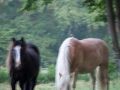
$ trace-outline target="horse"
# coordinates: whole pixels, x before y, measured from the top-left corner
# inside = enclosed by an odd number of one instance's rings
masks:
[[[10,78],[10,82],[12,90],[16,90],[16,83],[19,82],[19,87],[20,85],[21,90],[34,90],[36,83],[37,77],[39,73],[40,63],[40,53],[38,47],[31,43],[27,43],[24,38],[23,36],[20,40],[16,40],[16,38],[12,38],[9,51],[8,52],[7,60],[6,64],[8,69]]]
[[[62,43],[59,49],[59,51],[56,63],[56,71],[55,80],[56,86],[58,90],[70,90],[70,80],[71,76],[73,77],[73,81],[71,86],[73,90],[76,88],[76,82],[78,73],[79,74],[89,74],[91,78],[92,82],[92,86],[93,90],[97,89],[98,90],[109,90],[109,76],[108,72],[109,58],[109,49],[107,45],[103,40],[96,38],[88,38],[81,40],[77,40],[79,39],[72,37],[68,37],[70,38],[65,39]],[[96,71],[96,79],[95,76],[95,69]],[[97,84],[97,86],[95,85]],[[96,82],[97,80],[97,83]]]

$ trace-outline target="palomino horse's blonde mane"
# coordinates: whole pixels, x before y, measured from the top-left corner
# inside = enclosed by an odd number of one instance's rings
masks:
[[[56,85],[58,88],[61,82],[59,82],[60,74],[59,76],[60,72],[62,75],[69,75],[70,73],[70,66],[69,68],[70,64],[70,60],[66,60],[69,59],[70,59],[69,56],[69,51],[68,47],[70,46],[70,40],[73,38],[67,38],[62,44],[60,48],[59,47],[59,52],[56,65]]]

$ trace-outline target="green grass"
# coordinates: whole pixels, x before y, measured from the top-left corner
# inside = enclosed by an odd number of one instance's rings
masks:
[[[120,90],[120,78],[115,79],[117,80],[112,80],[110,83],[110,90]]]
[[[86,81],[79,80],[78,82],[77,80],[76,89],[74,90],[92,90],[92,86],[90,82],[86,82]],[[36,85],[35,90],[57,90],[54,83],[50,83],[46,84],[40,84]],[[110,81],[110,89],[108,90],[119,90],[120,88],[120,78],[118,78],[118,79]],[[0,90],[11,90],[9,83],[0,83]],[[19,87],[20,86],[17,86],[17,90],[20,90]]]

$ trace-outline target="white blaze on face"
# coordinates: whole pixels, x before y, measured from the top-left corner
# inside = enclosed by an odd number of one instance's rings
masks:
[[[21,54],[20,56],[20,52],[21,46],[17,45],[19,46],[15,46],[14,48],[15,52],[13,53],[16,55],[14,55],[16,66],[17,67],[19,67],[21,63],[20,58]]]

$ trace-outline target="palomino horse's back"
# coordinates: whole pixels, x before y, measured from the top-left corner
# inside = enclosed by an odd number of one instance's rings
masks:
[[[79,40],[72,38],[74,39],[71,39],[70,45],[69,50],[70,48],[71,64],[71,72],[75,72],[73,71],[78,70],[77,72],[82,73],[88,73],[96,69],[96,67],[103,64],[108,63],[109,50],[107,44],[103,41],[99,39],[90,38],[81,40]]]

